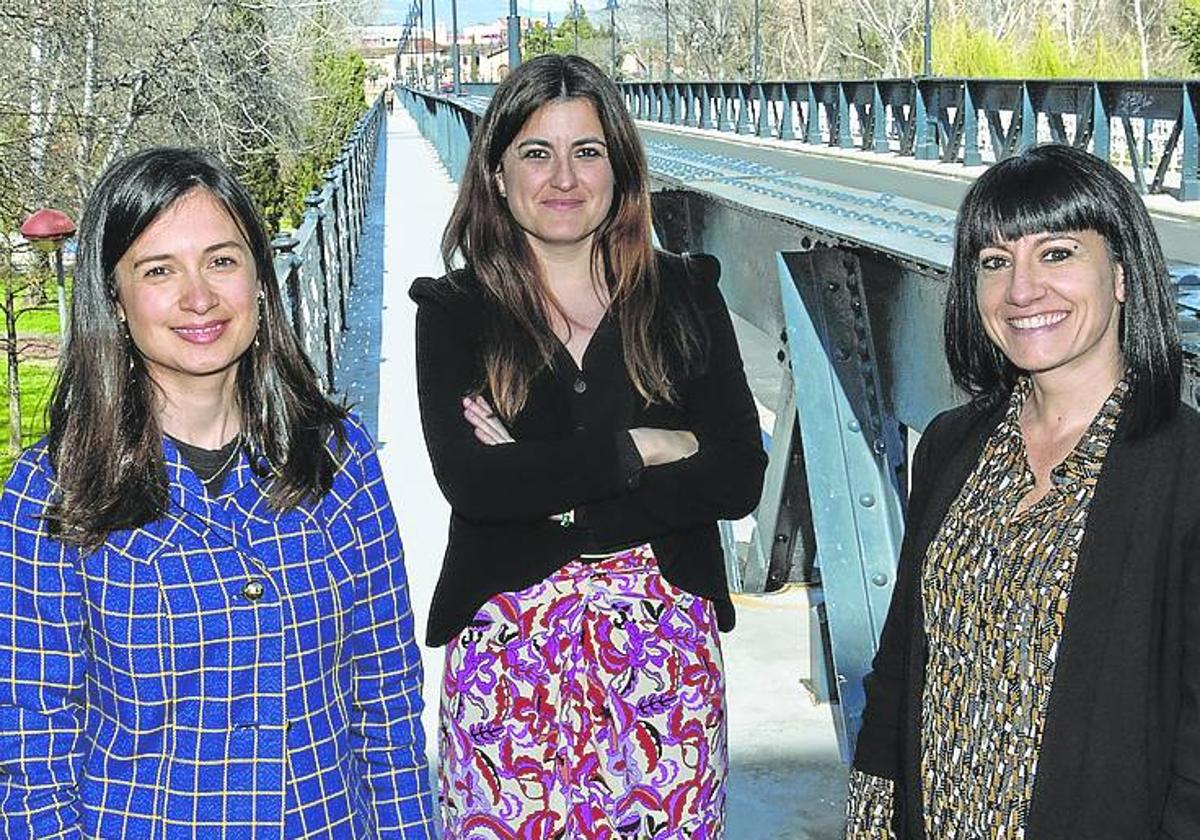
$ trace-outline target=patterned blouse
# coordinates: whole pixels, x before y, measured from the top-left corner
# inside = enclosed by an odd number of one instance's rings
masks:
[[[1025,510],[1017,505],[1034,487],[1035,479],[1028,465],[1018,418],[1032,387],[1026,378],[1013,390],[1005,417],[986,443],[984,450],[929,547],[920,582],[928,649],[922,700],[921,759],[923,807],[926,836],[938,838],[975,837],[1022,839],[1033,789],[1048,702],[1078,554],[1093,493],[1128,390],[1127,382],[1119,383],[1072,452],[1051,471],[1051,491]],[[847,808],[847,838],[891,838],[893,782],[853,771]]]

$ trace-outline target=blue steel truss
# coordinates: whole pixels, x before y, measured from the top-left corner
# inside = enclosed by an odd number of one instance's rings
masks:
[[[629,108],[638,119],[844,148],[897,153],[917,158],[976,166],[1015,154],[1037,142],[1039,125],[1050,139],[1084,148],[1130,172],[1141,192],[1171,192],[1182,200],[1199,200],[1197,105],[1200,101],[1200,81],[999,80],[924,78],[863,81],[802,81],[746,82],[693,81],[628,83],[622,85]],[[1121,133],[1125,158],[1114,159],[1113,122]],[[991,153],[986,161],[981,150],[986,147]]]

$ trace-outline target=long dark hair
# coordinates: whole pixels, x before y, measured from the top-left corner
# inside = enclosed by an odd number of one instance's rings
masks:
[[[533,375],[551,364],[556,345],[546,307],[557,306],[546,288],[537,258],[499,190],[495,178],[505,151],[530,117],[546,103],[578,98],[593,103],[603,129],[614,178],[612,206],[593,238],[593,265],[602,266],[611,304],[620,327],[625,364],[635,388],[647,402],[675,400],[674,378],[685,374],[700,359],[702,329],[697,312],[686,303],[665,304],[653,246],[647,167],[639,136],[618,89],[596,65],[578,56],[542,55],[519,66],[497,88],[485,114],[473,133],[468,160],[452,216],[442,236],[442,254],[449,272],[460,256],[469,271],[453,274],[463,282],[478,283],[494,309],[487,333],[483,338],[486,383],[500,415],[509,420],[523,407]]]
[[[974,182],[959,209],[944,326],[945,350],[954,381],[970,393],[985,398],[999,398],[1010,391],[1021,373],[987,337],[978,309],[976,290],[979,252],[990,244],[1043,232],[1092,230],[1103,236],[1113,263],[1123,266],[1126,297],[1121,313],[1119,341],[1132,388],[1123,429],[1129,437],[1150,432],[1175,414],[1180,401],[1182,358],[1175,302],[1163,253],[1145,205],[1128,180],[1112,166],[1080,149],[1054,144],[1035,147],[991,167]]]
[[[72,300],[70,332],[50,404],[48,447],[58,491],[46,514],[50,531],[57,539],[87,547],[98,547],[112,530],[140,527],[165,513],[169,498],[156,405],[160,394],[118,317],[116,264],[142,232],[163,212],[192,190],[205,190],[228,211],[249,245],[263,297],[256,339],[237,364],[236,389],[244,442],[260,474],[272,477],[268,499],[275,508],[288,508],[329,491],[336,465],[326,443],[331,432],[342,446],[344,410],[325,397],[285,315],[267,237],[249,194],[216,158],[195,149],[151,148],[117,162],[104,173],[90,195],[81,220]]]

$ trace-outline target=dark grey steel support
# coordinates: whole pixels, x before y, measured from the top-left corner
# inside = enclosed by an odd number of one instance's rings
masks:
[[[926,160],[934,160],[938,159],[936,139],[936,116],[930,113],[930,103],[927,99],[927,91],[930,98],[934,95],[931,90],[917,81],[914,85],[914,116],[915,124],[914,147],[914,155],[917,159]]]
[[[1196,85],[1189,83],[1183,83],[1182,90],[1181,126],[1182,143],[1180,163],[1181,179],[1178,198],[1182,200],[1200,200],[1200,176],[1198,176],[1198,155],[1200,155],[1200,144],[1198,137],[1196,101],[1192,98],[1198,89]]]
[[[785,368],[772,434],[772,440],[761,503],[755,515],[756,522],[741,580],[741,591],[750,592],[774,591],[789,581],[813,581],[814,542],[812,533],[809,493],[795,399],[794,378],[789,368]]]
[[[1111,129],[1109,112],[1100,84],[1093,82],[1092,87],[1092,118],[1093,154],[1103,160],[1109,161],[1111,157]]]
[[[872,121],[872,150],[877,153],[890,152],[890,147],[887,134],[887,110],[883,100],[879,84],[875,82],[872,86],[872,103],[871,107]]]
[[[1143,167],[1143,161],[1138,151],[1136,139],[1134,135],[1130,118],[1122,116],[1121,120],[1126,141],[1126,145],[1130,160],[1134,183],[1139,193],[1147,193],[1147,188]]]
[[[752,133],[753,129],[750,119],[750,110],[748,90],[748,85],[739,83],[735,85],[737,92],[737,104],[738,114],[736,124],[736,132],[739,134],[748,134]]]
[[[850,124],[850,110],[845,85],[839,83],[836,87],[837,91],[837,125],[836,129],[837,147],[845,149],[853,148],[854,144],[851,137]]]
[[[300,262],[294,251],[300,241],[292,231],[280,231],[272,240],[271,245],[276,272],[283,294],[285,309],[292,329],[299,335],[303,328],[303,316],[300,304],[300,296],[296,271]]]
[[[335,386],[334,378],[337,337],[341,328],[337,293],[330,295],[330,285],[337,289],[337,280],[327,272],[328,263],[325,253],[322,219],[322,194],[313,189],[305,198],[304,226],[312,229],[312,257],[305,255],[306,264],[300,269],[302,278],[307,281],[306,294],[312,298],[317,316],[314,321],[320,328],[319,335],[302,335],[310,359],[316,368],[324,374],[324,388],[331,392]]]
[[[982,165],[982,156],[979,148],[978,125],[978,117],[971,82],[964,82],[962,92],[962,127],[963,161],[964,165],[971,166]]]
[[[730,98],[726,89],[726,85],[722,83],[716,84],[718,104],[718,115],[717,129],[720,131],[729,131],[732,127],[730,120]]]
[[[778,261],[781,294],[786,326],[809,491],[819,570],[826,604],[839,701],[835,716],[843,758],[851,754],[865,700],[861,681],[869,670],[890,598],[903,526],[902,502],[882,428],[885,421],[879,410],[879,382],[874,363],[869,320],[862,298],[857,262],[850,252],[821,248],[808,253],[780,253]]]
[[[755,134],[761,137],[767,137],[772,136],[771,121],[773,97],[768,95],[769,86],[765,83],[759,82],[754,86],[758,91],[757,102],[758,113]]]
[[[816,97],[812,83],[806,83],[807,100],[805,141],[812,144],[818,144],[822,142],[820,126],[819,104]]]
[[[1020,128],[1018,144],[1015,150],[1018,154],[1035,145],[1037,137],[1037,116],[1034,108],[1028,83],[1022,83],[1021,88]]]
[[[785,82],[780,85],[782,114],[779,127],[778,138],[785,140],[791,140],[796,139],[796,135],[794,123],[794,109],[798,106],[793,93],[793,85]]]
[[[703,83],[699,85],[700,93],[700,104],[699,127],[706,129],[717,129],[717,124],[713,117],[712,100],[712,95],[709,83]]]

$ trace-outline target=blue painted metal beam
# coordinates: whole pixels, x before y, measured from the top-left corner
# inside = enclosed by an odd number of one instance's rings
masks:
[[[796,406],[801,432],[813,528],[832,644],[831,651],[840,701],[836,710],[842,756],[848,760],[861,723],[864,698],[861,681],[869,670],[889,604],[903,527],[903,504],[881,432],[872,427],[882,419],[872,415],[866,396],[879,387],[873,365],[869,324],[865,306],[857,310],[854,327],[863,337],[849,345],[836,322],[841,316],[834,301],[850,299],[859,279],[843,253],[834,251],[778,255],[780,291],[787,331]]]

